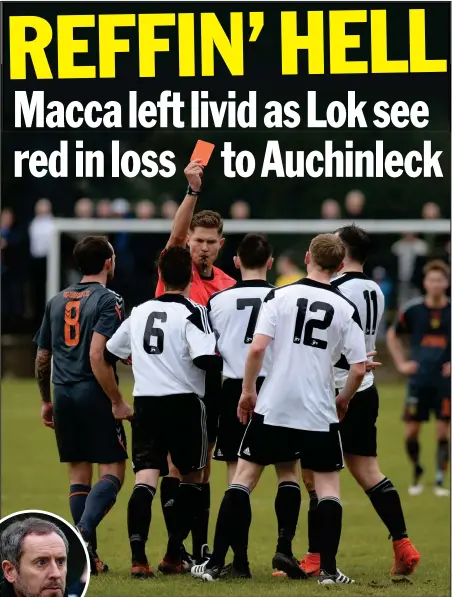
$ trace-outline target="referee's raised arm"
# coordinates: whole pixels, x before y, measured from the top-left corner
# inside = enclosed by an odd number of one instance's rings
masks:
[[[200,164],[200,160],[196,160],[189,163],[184,172],[188,182],[188,186],[186,196],[176,212],[170,237],[168,242],[166,248],[173,246],[186,246],[187,242],[187,237],[190,225],[195,209],[197,198],[201,190],[203,168]]]

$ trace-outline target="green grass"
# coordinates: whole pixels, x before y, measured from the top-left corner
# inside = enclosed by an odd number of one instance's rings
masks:
[[[394,584],[389,576],[392,559],[391,543],[387,538],[387,531],[374,512],[368,499],[345,470],[342,475],[343,529],[338,561],[340,568],[358,582],[352,587],[330,589],[357,595],[418,595],[450,595],[450,501],[446,498],[436,498],[432,492],[435,464],[434,424],[425,425],[422,436],[422,460],[426,469],[425,490],[421,496],[411,498],[407,493],[411,470],[407,463],[403,445],[403,425],[400,419],[404,390],[402,386],[380,385],[381,402],[379,426],[379,455],[382,470],[398,487],[404,505],[406,520],[411,537],[421,553],[421,562],[410,583]],[[271,560],[275,546],[276,525],[273,507],[276,486],[274,470],[268,467],[252,497],[253,519],[250,537],[250,558],[254,580],[207,584],[188,577],[135,581],[129,579],[129,552],[126,523],[127,503],[133,483],[133,476],[129,467],[125,486],[114,508],[102,523],[99,532],[99,551],[112,570],[108,577],[92,579],[87,595],[137,596],[153,594],[164,597],[209,595],[214,596],[245,595],[280,596],[293,595],[316,595],[328,590],[312,581],[301,582],[271,578]],[[41,509],[53,512],[71,521],[68,503],[68,484],[65,466],[60,464],[52,431],[43,427],[40,421],[40,403],[37,388],[32,381],[4,380],[2,384],[2,516],[23,509]],[[156,568],[164,552],[166,539],[158,496],[155,501],[148,551],[150,562]],[[216,514],[227,482],[223,463],[213,463],[211,538],[214,530]],[[304,491],[302,509],[294,548],[300,556],[306,552],[306,516],[308,500]]]

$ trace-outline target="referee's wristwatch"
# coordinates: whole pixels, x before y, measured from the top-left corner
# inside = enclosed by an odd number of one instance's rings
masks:
[[[188,185],[186,194],[190,195],[197,196],[201,193],[201,188],[197,191],[193,190],[190,185]]]

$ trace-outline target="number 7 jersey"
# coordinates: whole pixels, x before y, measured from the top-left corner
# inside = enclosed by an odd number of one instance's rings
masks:
[[[367,352],[374,351],[376,346],[376,339],[380,323],[384,312],[385,304],[384,296],[378,284],[363,273],[359,272],[347,272],[337,277],[331,281],[331,285],[337,289],[356,306],[360,317],[365,338],[366,348]],[[348,374],[349,366],[343,354],[335,369],[335,384],[337,389],[342,389],[345,385]],[[374,384],[374,376],[372,372],[367,372],[358,391],[363,391]]]
[[[238,283],[230,288],[221,291],[215,294],[208,300],[207,307],[210,321],[217,338],[219,352],[223,358],[223,373],[226,378],[235,379],[243,379],[244,375],[246,358],[252,341],[261,305],[273,286],[264,280],[249,280]],[[262,370],[259,376],[265,376],[271,366],[271,349],[269,348],[266,353]]]

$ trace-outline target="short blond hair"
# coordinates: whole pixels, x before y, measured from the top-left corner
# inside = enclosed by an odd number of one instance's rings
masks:
[[[333,272],[337,270],[345,257],[346,251],[343,241],[337,236],[333,234],[320,234],[315,237],[312,240],[309,247],[309,251],[313,263],[322,269],[331,272]]]

